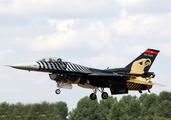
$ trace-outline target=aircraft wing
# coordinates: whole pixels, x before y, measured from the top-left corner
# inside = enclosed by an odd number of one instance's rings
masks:
[[[133,76],[133,77],[129,75],[121,75],[116,73],[112,74],[102,73],[92,73],[94,74],[89,74],[88,77],[99,77],[108,78],[123,77],[128,77],[129,79],[130,80],[125,80],[128,82],[140,84],[147,85],[152,85],[165,87],[167,85],[163,85],[156,83],[151,83],[147,82],[145,78],[139,77],[137,77]]]
[[[131,75],[122,75],[115,73],[111,74],[105,73],[94,73],[86,75],[89,77],[127,77]]]

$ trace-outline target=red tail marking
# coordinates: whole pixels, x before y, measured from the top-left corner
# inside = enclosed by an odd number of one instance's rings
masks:
[[[145,53],[157,54],[159,53],[154,51],[148,50],[146,50]]]

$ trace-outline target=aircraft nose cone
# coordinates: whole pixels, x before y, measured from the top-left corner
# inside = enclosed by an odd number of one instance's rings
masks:
[[[35,63],[23,63],[11,65],[10,67],[18,69],[26,70],[30,70],[28,71],[33,70],[38,70],[39,68],[39,67],[38,63],[34,62]]]
[[[23,63],[19,63],[21,64],[16,64],[9,66],[11,67],[19,69],[28,69],[29,68],[29,64]]]

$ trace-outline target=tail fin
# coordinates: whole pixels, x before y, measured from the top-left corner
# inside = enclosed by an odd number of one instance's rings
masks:
[[[133,61],[124,68],[130,69],[130,73],[140,74],[147,73],[152,65],[156,57],[160,51],[158,50],[150,49],[148,49]]]

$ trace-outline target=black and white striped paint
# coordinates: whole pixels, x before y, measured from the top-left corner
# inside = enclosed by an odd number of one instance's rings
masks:
[[[87,73],[92,73],[87,67],[76,64],[74,64],[70,62],[49,62],[41,61],[37,61],[37,62],[39,65],[39,70],[42,71],[50,70],[59,71],[65,71],[72,72]]]

